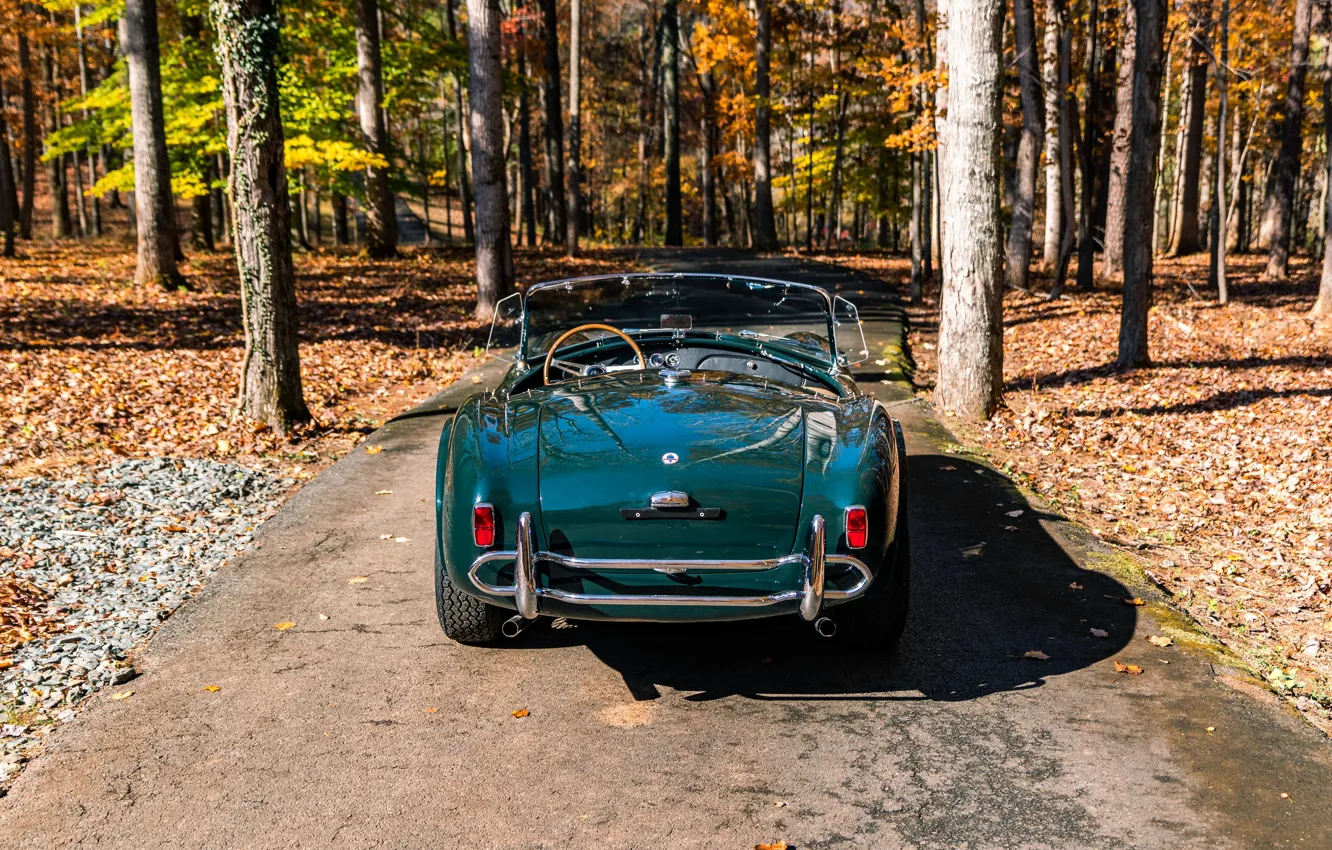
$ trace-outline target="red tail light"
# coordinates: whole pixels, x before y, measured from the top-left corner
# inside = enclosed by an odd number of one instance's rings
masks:
[[[473,520],[473,532],[475,545],[484,548],[494,545],[496,533],[495,514],[492,504],[483,504],[474,505]]]
[[[845,516],[845,530],[848,548],[859,549],[866,547],[868,540],[868,519],[866,509],[862,506],[851,506],[846,509]]]

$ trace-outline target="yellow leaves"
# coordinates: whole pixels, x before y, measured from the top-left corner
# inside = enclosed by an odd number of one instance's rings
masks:
[[[1115,672],[1131,675],[1139,675],[1143,673],[1143,668],[1137,665],[1131,664],[1125,664],[1118,662],[1113,662]]]
[[[1050,656],[1044,652],[1039,650],[1029,650],[1023,654],[1023,657],[1027,659],[1042,660],[1049,660]]]
[[[383,449],[383,445],[375,445],[366,447],[366,454],[374,455],[375,454],[382,453]]]
[[[230,453],[232,447],[230,441],[224,438],[216,441],[216,448],[218,453],[225,455]]]
[[[382,490],[375,491],[374,495],[378,496],[389,495],[393,494],[393,490],[386,489]]]
[[[425,713],[432,714],[438,713],[439,709],[438,707],[426,707],[424,710]]]
[[[1125,604],[1132,606],[1144,606],[1145,604],[1144,600],[1138,597],[1132,598],[1127,598],[1123,600]]]
[[[133,696],[135,692],[132,689],[118,693],[112,694],[110,699],[120,701],[128,699]]]
[[[518,719],[525,718],[531,715],[527,708],[522,708],[511,711],[511,716]]]
[[[274,624],[273,628],[279,631],[286,631],[296,626],[295,621],[283,621],[278,623]]]
[[[221,690],[221,686],[217,685],[206,685],[203,689],[204,691],[213,693],[217,692]]]
[[[284,150],[284,159],[287,169],[297,169],[307,166],[323,167],[332,171],[351,172],[360,171],[370,167],[389,168],[387,160],[381,155],[373,153],[341,140],[313,140],[310,136],[302,134],[286,139]]]
[[[12,657],[5,657],[0,659],[0,670],[8,669],[14,666],[15,662]]]
[[[1169,637],[1152,635],[1146,639],[1152,644],[1159,647],[1168,647],[1173,644],[1173,640]]]
[[[366,576],[356,576],[346,579],[347,584],[360,584],[368,582],[370,579]]]

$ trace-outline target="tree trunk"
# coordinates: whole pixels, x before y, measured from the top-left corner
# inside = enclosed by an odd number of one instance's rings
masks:
[[[290,206],[284,162],[284,139],[280,113],[276,60],[279,52],[279,16],[276,0],[212,0],[211,9],[217,36],[217,53],[221,65],[231,161],[230,184],[235,216],[235,247],[241,286],[245,344],[239,407],[244,415],[266,422],[279,435],[287,435],[295,424],[311,420],[303,396],[299,362],[296,295],[290,243]]]
[[[761,251],[777,250],[778,242],[772,193],[770,76],[771,22],[769,0],[756,0],[756,71],[755,144],[753,154],[753,163],[755,182],[756,248]]]
[[[1183,146],[1177,154],[1176,162],[1180,171],[1179,196],[1169,252],[1176,256],[1191,254],[1201,250],[1199,235],[1199,212],[1201,164],[1204,138],[1204,122],[1206,107],[1207,58],[1204,29],[1211,23],[1194,19],[1189,22],[1194,31],[1189,42],[1187,81],[1188,95],[1185,114],[1187,123],[1182,134]],[[1210,8],[1205,11],[1210,17]]]
[[[556,0],[541,0],[543,16],[543,33],[545,44],[545,75],[543,85],[544,94],[546,217],[543,241],[551,246],[567,236],[564,163],[564,136],[561,109],[561,77],[558,41],[558,21]]]
[[[645,15],[640,41],[641,56],[638,107],[637,162],[637,196],[632,239],[635,244],[641,244],[647,235],[648,223],[648,197],[650,188],[648,159],[649,139],[652,125],[650,104],[655,103],[655,76],[652,70],[657,67],[657,55],[660,49],[660,27],[656,28],[655,40]],[[649,44],[655,45],[650,52]]]
[[[1325,152],[1323,166],[1326,180],[1332,185],[1332,50],[1324,50],[1324,61],[1322,95],[1323,117],[1323,128]],[[1323,258],[1318,296],[1309,314],[1316,317],[1325,317],[1332,316],[1332,226],[1324,226]],[[1324,213],[1326,225],[1332,225],[1332,191],[1327,191],[1326,196]]]
[[[14,179],[14,171],[5,116],[6,112],[3,79],[0,77],[0,256],[11,258],[15,257],[16,221],[18,217],[19,205]]]
[[[510,219],[506,181],[506,157],[504,131],[500,21],[502,16],[499,0],[468,0],[469,86],[472,169],[476,210],[477,318],[484,321],[492,319],[497,302],[513,291],[511,246],[509,241]]]
[[[1152,298],[1153,252],[1151,243],[1152,227],[1152,208],[1158,147],[1160,140],[1160,87],[1162,75],[1162,48],[1167,10],[1165,0],[1130,0],[1125,32],[1134,32],[1134,51],[1130,70],[1131,88],[1130,108],[1132,133],[1129,140],[1127,170],[1123,191],[1121,244],[1122,248],[1123,299],[1117,364],[1123,369],[1149,363],[1147,321]]]
[[[68,193],[68,154],[61,154],[47,159],[47,186],[51,199],[52,237],[56,239],[66,238],[73,235]],[[58,62],[56,53],[58,46],[53,42],[44,45],[41,51],[48,100],[46,112],[46,130],[48,137],[61,129],[61,120],[58,106],[61,99]],[[49,37],[53,40],[57,27],[54,12],[49,12],[52,32]]]
[[[525,82],[528,76],[527,54],[522,50],[517,50],[518,75],[522,82],[519,95],[519,159],[521,215],[526,236],[526,246],[532,247],[536,246],[536,219],[535,186],[531,132],[531,113],[529,89]]]
[[[664,242],[666,246],[682,246],[683,242],[680,154],[679,42],[678,0],[665,0],[662,13],[664,122],[665,196],[666,228]]]
[[[456,164],[462,220],[465,241],[474,241],[473,201],[468,171],[468,157],[466,139],[466,107],[464,102],[462,82],[460,77],[456,72],[453,76],[454,90],[454,114],[457,138],[456,151]],[[458,42],[454,4],[456,0],[445,0],[450,40]]]
[[[1296,0],[1294,32],[1290,60],[1290,72],[1281,128],[1281,142],[1272,176],[1268,184],[1269,254],[1265,275],[1272,279],[1283,279],[1287,276],[1293,208],[1300,170],[1305,85],[1313,0]]]
[[[1123,276],[1126,195],[1131,143],[1134,134],[1133,121],[1135,49],[1136,30],[1133,24],[1135,4],[1141,0],[1128,0],[1122,34],[1122,43],[1116,93],[1117,107],[1113,136],[1107,203],[1106,229],[1102,263],[1102,276],[1111,280],[1118,280]],[[1149,234],[1147,248],[1150,254],[1151,247]],[[1151,170],[1155,172],[1155,161]]]
[[[212,211],[211,192],[205,192],[192,198],[192,229],[195,249],[205,249],[210,252],[215,251],[215,245],[212,224]],[[213,171],[211,163],[205,163],[204,178],[206,183],[211,183],[213,179]]]
[[[1223,306],[1229,299],[1226,260],[1228,233],[1228,207],[1227,202],[1225,137],[1229,106],[1228,95],[1228,82],[1229,0],[1222,0],[1219,27],[1219,42],[1220,60],[1213,63],[1213,72],[1216,78],[1219,104],[1216,137],[1216,177],[1213,184],[1215,193],[1212,217],[1212,277],[1217,287],[1219,301]]]
[[[710,70],[699,75],[702,104],[700,163],[703,208],[704,244],[709,247],[716,246],[719,240],[715,163],[717,151],[716,104],[716,83]],[[759,158],[756,151],[755,162]]]
[[[18,56],[21,78],[22,136],[22,198],[19,216],[19,236],[24,239],[31,239],[36,177],[36,152],[40,143],[36,123],[36,99],[34,94],[32,78],[32,67],[28,38],[21,32],[18,37]],[[24,12],[30,11],[27,3],[23,5]]]
[[[75,2],[74,7],[74,15],[77,43],[80,90],[81,97],[86,97],[91,88],[86,40],[83,32],[82,21],[81,3]],[[91,198],[91,234],[99,238],[102,234],[101,201],[96,195]],[[90,186],[98,180],[98,162],[101,153],[98,148],[91,148],[86,151],[87,156]],[[88,120],[90,116],[89,110],[85,108],[81,111],[83,119]]]
[[[1098,0],[1090,0],[1087,29],[1086,69],[1087,86],[1083,118],[1084,126],[1080,163],[1081,175],[1081,204],[1079,209],[1077,242],[1079,254],[1076,286],[1080,291],[1091,291],[1094,286],[1094,240],[1092,236],[1093,214],[1096,183],[1096,148],[1100,135],[1101,90],[1099,68],[1103,50],[1099,37],[1100,10]]]
[[[570,257],[578,257],[581,210],[581,119],[580,115],[581,103],[581,0],[571,0],[570,7],[569,87],[568,189],[568,211],[566,219],[566,254]]]
[[[1043,140],[1044,122],[1044,105],[1040,78],[1037,70],[1035,21],[1032,0],[1013,0],[1014,27],[1023,121],[1017,155],[1015,195],[1006,249],[1005,268],[1006,286],[1027,291],[1029,275],[1037,173]]]
[[[356,25],[358,84],[356,104],[362,134],[367,150],[388,160],[389,142],[383,114],[383,84],[379,11],[379,0],[357,0],[358,15]],[[388,167],[373,165],[365,169],[365,200],[364,205],[366,253],[370,258],[383,259],[396,256],[397,239],[395,206],[388,180]]]
[[[170,183],[171,175],[165,137],[161,82],[156,0],[127,0],[124,15],[119,22],[122,50],[127,60],[132,117],[135,183],[134,199],[135,203],[138,256],[136,275],[136,284],[174,288],[185,284],[175,265],[179,244]]]
[[[1057,265],[1062,231],[1062,175],[1059,154],[1059,137],[1060,117],[1063,107],[1063,94],[1059,87],[1059,59],[1064,30],[1067,25],[1065,7],[1062,0],[1045,0],[1045,30],[1043,36],[1043,75],[1045,138],[1044,142],[1045,160],[1045,213],[1042,263],[1051,270]]]
[[[945,412],[973,419],[987,419],[1000,403],[1002,391],[1002,298],[1001,213],[999,204],[1001,111],[1002,96],[1001,41],[1002,3],[998,0],[943,0],[939,16],[947,19],[947,28],[940,36],[940,51],[948,61],[947,110],[940,141],[941,215],[948,223],[943,250],[943,286],[940,308],[938,380],[934,400]]]
[[[1170,118],[1170,95],[1172,87],[1172,64],[1171,53],[1174,37],[1164,50],[1164,79],[1162,95],[1163,112],[1162,125],[1163,138],[1158,150],[1158,178],[1154,194],[1153,251],[1164,251],[1169,246],[1171,223],[1175,220],[1174,205],[1179,193],[1173,190],[1167,195],[1165,169],[1169,148],[1167,136]],[[1177,117],[1178,128],[1175,151],[1180,151],[1184,124],[1184,113]],[[1174,170],[1174,182],[1177,189],[1179,170],[1178,166]],[[1188,101],[1181,91],[1181,102]],[[1185,85],[1189,80],[1185,77]]]
[[[1071,259],[1076,226],[1074,203],[1072,146],[1075,127],[1077,123],[1075,112],[1076,102],[1061,94],[1069,90],[1071,83],[1071,30],[1065,25],[1061,39],[1059,58],[1059,83],[1062,105],[1058,134],[1061,179],[1060,194],[1064,230],[1049,296],[1052,300],[1062,296]]]
[[[332,197],[334,221],[334,231],[335,243],[342,246],[349,245],[351,241],[348,220],[348,205],[346,195],[340,192],[334,191]]]

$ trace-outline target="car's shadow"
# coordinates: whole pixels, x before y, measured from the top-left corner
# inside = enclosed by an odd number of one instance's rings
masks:
[[[557,621],[552,627],[532,628],[505,645],[516,649],[584,645],[621,675],[635,700],[652,700],[667,686],[698,702],[735,695],[758,699],[809,699],[969,700],[999,691],[1036,688],[1048,678],[1092,665],[1116,653],[1132,636],[1137,616],[1126,589],[1111,576],[1079,567],[1041,525],[1042,517],[1002,475],[958,456],[930,454],[909,457],[913,566],[910,619],[897,651],[891,655],[849,642],[844,634],[825,640],[795,617],[724,624],[682,625]]]

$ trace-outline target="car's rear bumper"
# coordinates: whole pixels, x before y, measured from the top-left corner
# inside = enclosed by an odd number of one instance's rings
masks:
[[[515,549],[487,552],[473,562],[466,575],[477,594],[513,607],[523,616],[530,619],[542,614],[577,617],[584,614],[611,619],[730,619],[785,613],[793,607],[804,620],[814,621],[827,605],[861,597],[868,589],[875,575],[862,561],[847,555],[826,555],[824,520],[816,515],[810,525],[807,551],[776,558],[755,561],[713,560],[585,559],[544,551],[534,551],[531,517],[525,512],[519,518]],[[548,563],[565,572],[606,579],[647,571],[676,576],[696,576],[706,573],[792,575],[799,577],[795,585],[759,593],[711,592],[700,582],[693,593],[625,591],[610,588],[596,594],[555,587],[542,580],[541,566]],[[484,566],[496,563],[513,566],[513,585],[491,584],[478,576]],[[828,583],[829,568],[852,577],[849,585],[839,587]]]

